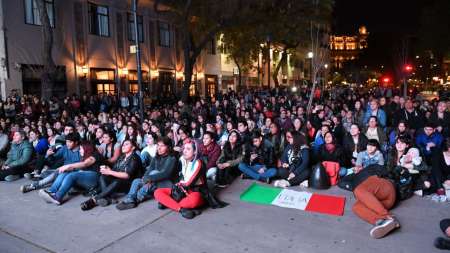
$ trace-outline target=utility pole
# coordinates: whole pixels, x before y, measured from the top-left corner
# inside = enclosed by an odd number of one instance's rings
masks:
[[[142,79],[141,60],[140,55],[140,51],[139,38],[138,29],[137,10],[138,0],[133,0],[133,6],[132,8],[134,19],[135,42],[136,54],[137,76],[138,80],[138,94],[139,102],[138,100],[139,106],[139,115],[141,120],[144,120],[144,111],[143,100]]]

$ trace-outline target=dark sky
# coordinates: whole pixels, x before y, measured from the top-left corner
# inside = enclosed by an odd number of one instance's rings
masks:
[[[410,54],[414,54],[414,45],[417,40],[416,34],[419,27],[420,16],[422,11],[428,0],[340,0],[336,0],[335,4],[334,21],[334,33],[339,34],[355,34],[360,25],[365,25],[370,33],[368,42],[369,46],[355,64],[363,66],[376,67],[383,65],[388,69],[392,70],[399,57],[399,53],[402,43],[402,39],[406,36],[410,36]]]

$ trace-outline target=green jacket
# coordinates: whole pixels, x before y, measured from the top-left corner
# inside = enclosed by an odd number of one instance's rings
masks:
[[[26,165],[31,159],[32,158],[33,148],[31,144],[30,144],[28,140],[24,140],[19,144],[12,144],[10,150],[7,155],[7,159],[5,163],[7,165],[10,167],[17,167]]]

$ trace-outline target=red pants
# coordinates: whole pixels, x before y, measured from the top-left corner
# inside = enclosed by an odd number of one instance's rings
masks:
[[[389,215],[389,209],[392,208],[395,202],[396,194],[395,189],[392,183],[385,179],[380,178],[376,176],[371,176],[355,188],[353,192],[356,198],[356,202],[352,209],[354,213],[362,219],[368,222],[368,223],[375,224],[377,220],[384,219]]]
[[[202,197],[200,192],[197,192],[189,191],[187,196],[180,201],[181,202],[176,202],[171,196],[171,188],[159,188],[154,192],[154,196],[157,201],[163,205],[171,209],[176,211],[180,211],[181,208],[186,208],[190,209],[197,208],[203,205],[204,201]]]

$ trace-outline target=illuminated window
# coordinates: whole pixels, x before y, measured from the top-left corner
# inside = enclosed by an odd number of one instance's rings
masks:
[[[196,94],[196,85],[194,81],[190,86],[189,89],[189,95],[191,96],[195,96]]]
[[[134,94],[138,93],[138,84],[130,84],[129,87],[129,92]]]
[[[97,84],[97,94],[104,93],[111,95],[115,95],[115,84]]]

